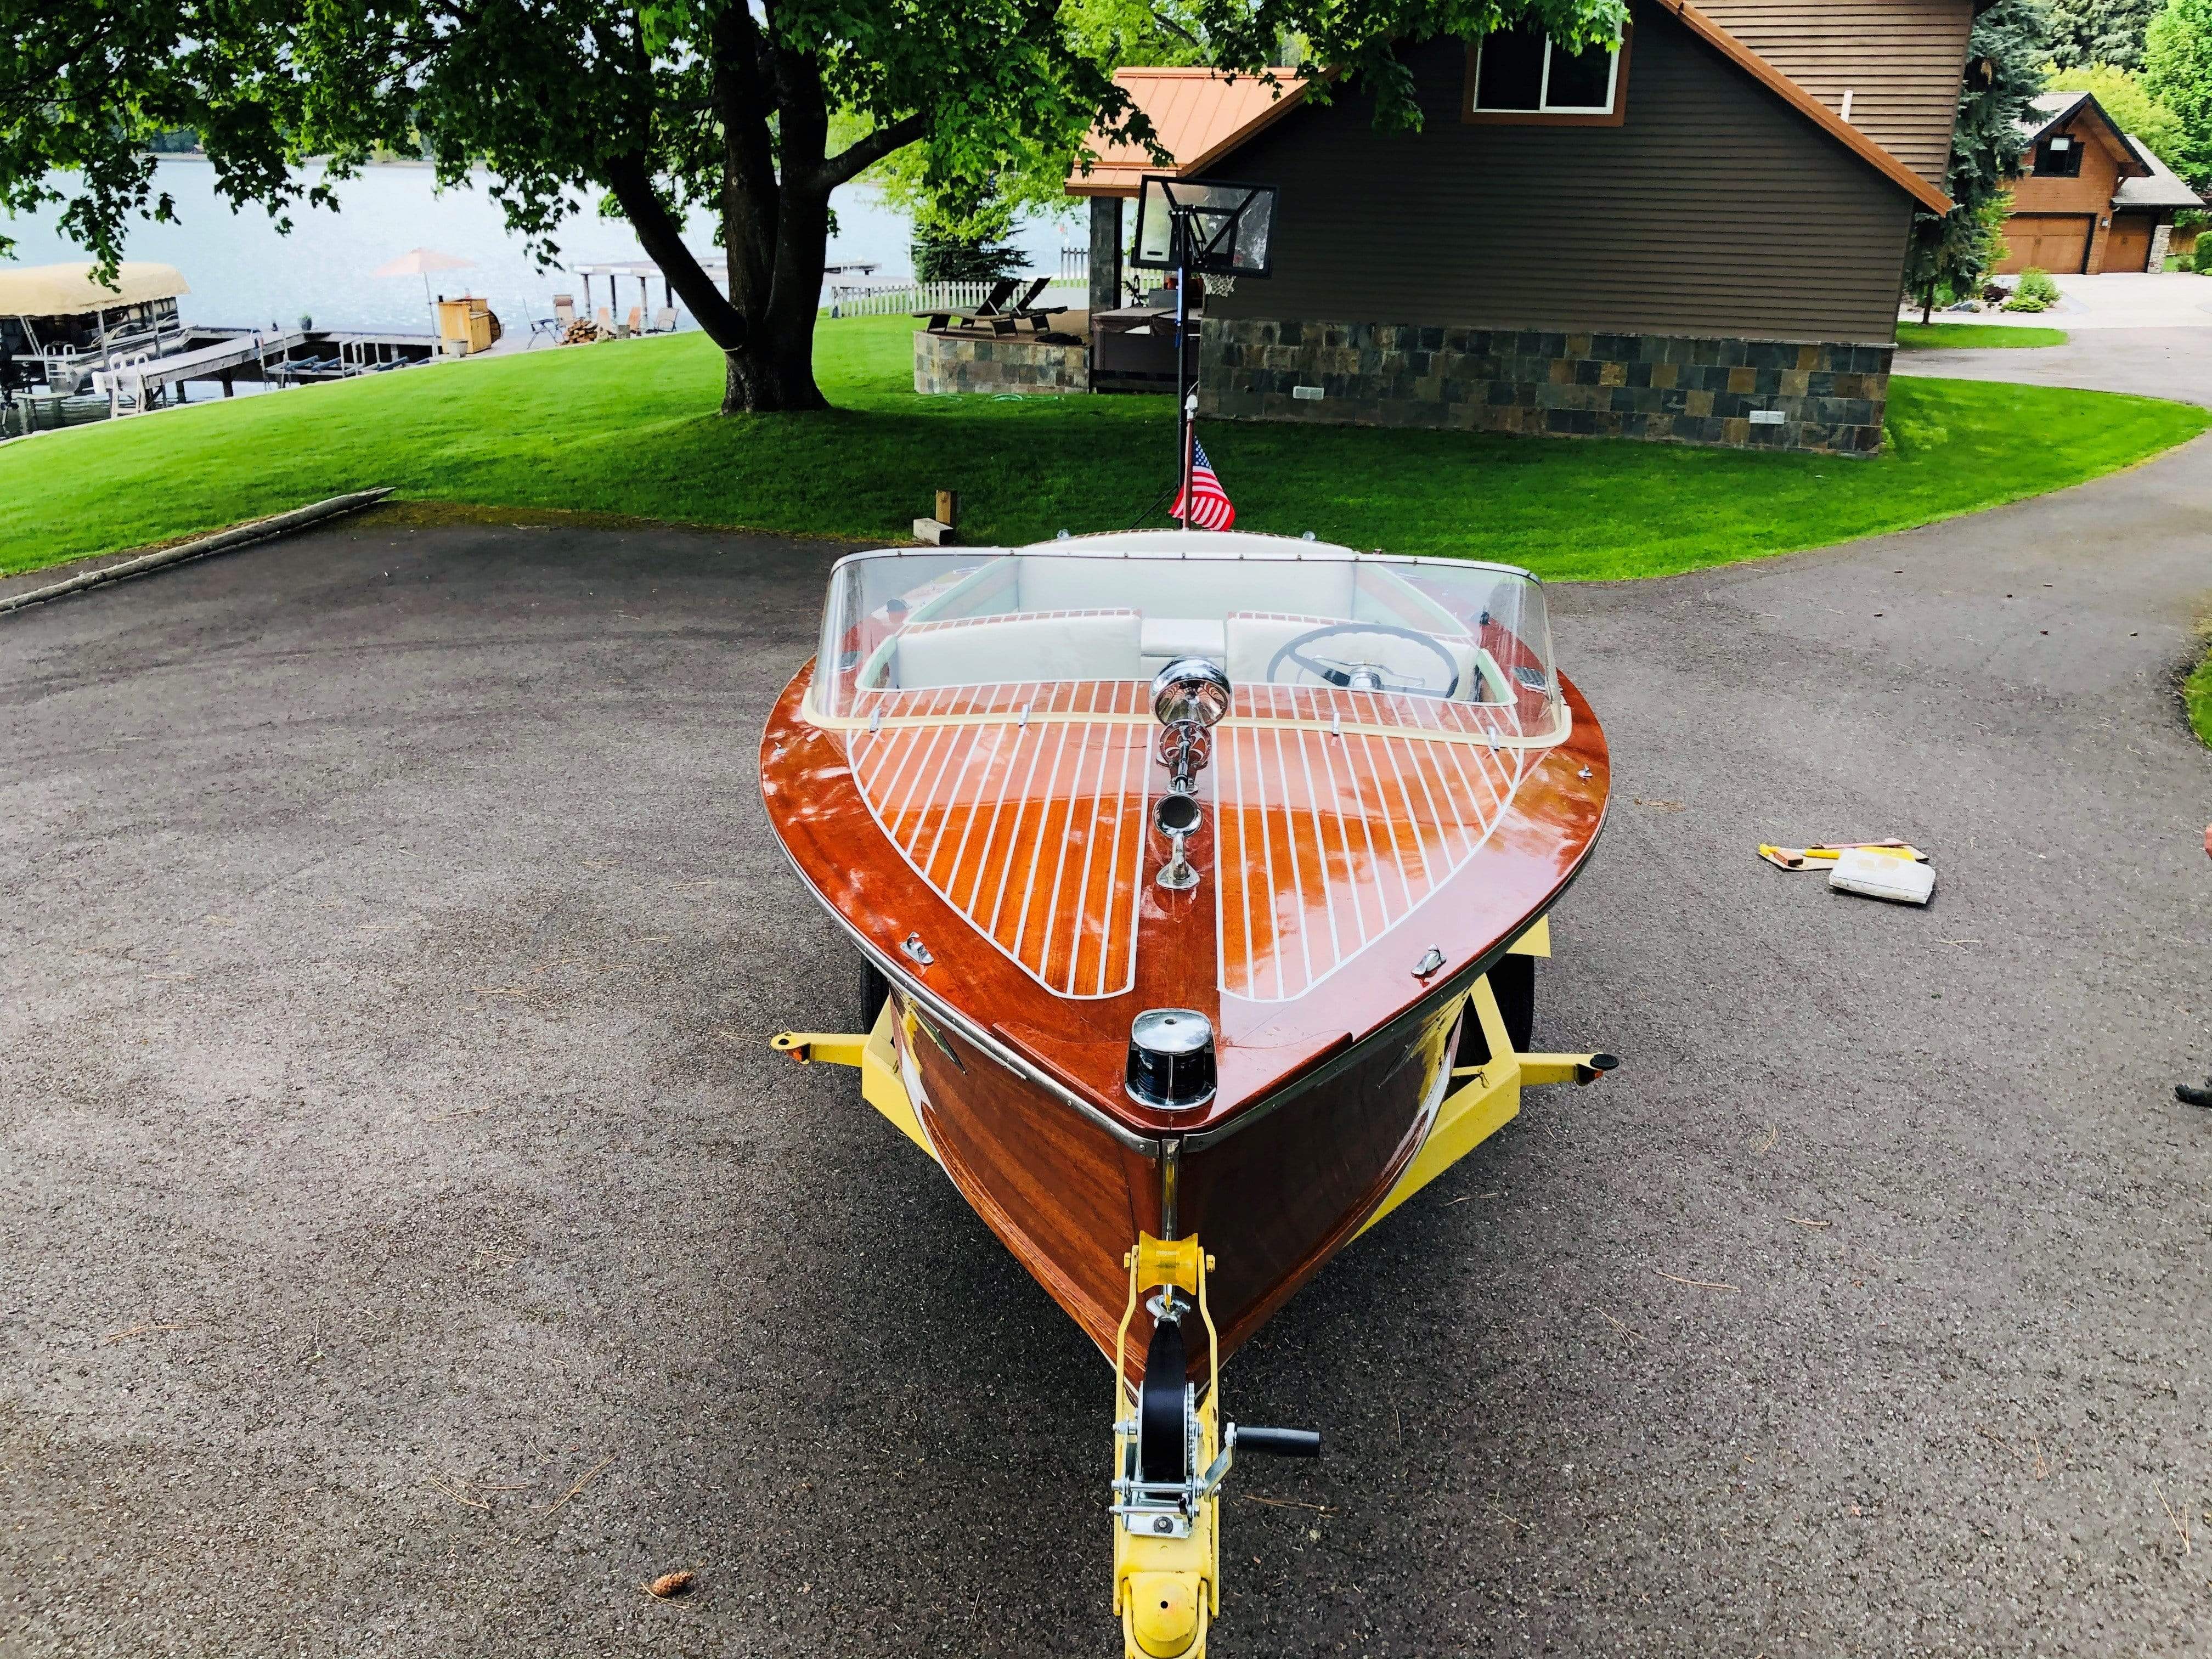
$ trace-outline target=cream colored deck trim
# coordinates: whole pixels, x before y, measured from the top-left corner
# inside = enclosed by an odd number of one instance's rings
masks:
[[[1571,711],[1563,704],[1559,720],[1554,731],[1531,735],[1443,730],[1423,726],[1229,715],[1216,730],[1279,730],[1336,733],[1346,737],[1403,738],[1408,740],[1497,750],[1549,749],[1566,741],[1572,729]],[[975,714],[887,716],[884,717],[824,715],[813,704],[811,687],[799,713],[808,723],[831,732],[887,732],[926,727],[1055,723],[1142,726],[1154,724],[1150,714],[1001,710]]]

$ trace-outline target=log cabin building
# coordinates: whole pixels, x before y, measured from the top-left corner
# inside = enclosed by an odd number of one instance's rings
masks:
[[[2024,130],[2023,176],[2013,189],[2011,208],[2003,227],[2007,255],[1995,268],[2002,275],[2034,268],[2057,274],[2096,274],[2160,270],[2172,240],[2175,212],[2203,206],[2197,194],[2151,152],[2118,125],[2093,95],[2085,92],[2052,92],[2035,98]]]
[[[1068,189],[1093,199],[1094,309],[1120,292],[1121,204],[1149,171],[1279,186],[1272,277],[1207,294],[1200,350],[1201,410],[1215,417],[1386,424],[1868,453],[1879,448],[1909,229],[1916,213],[1948,210],[1944,184],[1974,0],[1631,0],[1629,31],[1617,52],[1572,52],[1532,30],[1412,44],[1401,51],[1424,119],[1419,132],[1378,132],[1366,94],[1285,79],[1280,96],[1199,71],[1124,70],[1124,82],[1153,118],[1177,165],[1162,169],[1133,146],[1100,143]]]

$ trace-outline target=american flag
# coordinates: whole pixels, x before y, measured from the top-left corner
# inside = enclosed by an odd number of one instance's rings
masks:
[[[1218,532],[1228,530],[1235,523],[1235,507],[1224,490],[1201,447],[1194,440],[1194,451],[1188,509],[1189,522],[1206,530]],[[1170,516],[1180,520],[1187,515],[1184,497],[1180,492],[1170,511]]]

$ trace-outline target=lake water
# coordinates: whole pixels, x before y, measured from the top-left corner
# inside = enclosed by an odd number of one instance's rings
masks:
[[[174,156],[158,162],[156,188],[173,197],[179,223],[133,225],[125,257],[173,264],[191,286],[179,305],[185,322],[208,325],[294,326],[305,313],[322,328],[426,332],[431,326],[422,277],[377,278],[373,270],[416,246],[475,260],[473,268],[432,274],[432,291],[482,295],[512,331],[550,313],[555,291],[583,295],[568,266],[643,258],[627,222],[586,210],[561,228],[563,264],[541,272],[510,234],[481,176],[471,186],[439,191],[428,166],[374,166],[337,185],[338,211],[297,207],[290,235],[280,235],[258,207],[235,215],[215,192],[213,168],[206,161]],[[846,186],[832,198],[840,230],[829,252],[830,263],[878,262],[878,279],[910,276],[910,224],[866,186]],[[1060,248],[1085,242],[1087,234],[1073,204],[1065,220],[1039,219],[1023,224],[1014,239],[1038,275],[1058,271]],[[8,222],[17,264],[40,264],[88,258],[56,230],[57,209]],[[690,246],[713,250],[713,225],[696,216],[686,228]],[[623,309],[639,302],[632,281],[621,294]],[[594,279],[595,301],[605,294],[605,283]]]

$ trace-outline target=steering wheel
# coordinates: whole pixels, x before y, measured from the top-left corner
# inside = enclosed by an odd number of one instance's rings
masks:
[[[1456,692],[1460,683],[1459,665],[1449,652],[1430,635],[1412,629],[1377,623],[1340,623],[1316,627],[1287,641],[1270,660],[1266,678],[1274,684],[1277,672],[1286,660],[1324,682],[1340,688],[1437,696],[1448,700]],[[1328,638],[1350,635],[1398,638],[1415,642],[1434,654],[1443,663],[1448,683],[1439,694],[1425,684],[1395,683],[1386,678],[1379,665],[1367,661],[1345,661],[1326,655],[1310,655],[1305,648]]]

